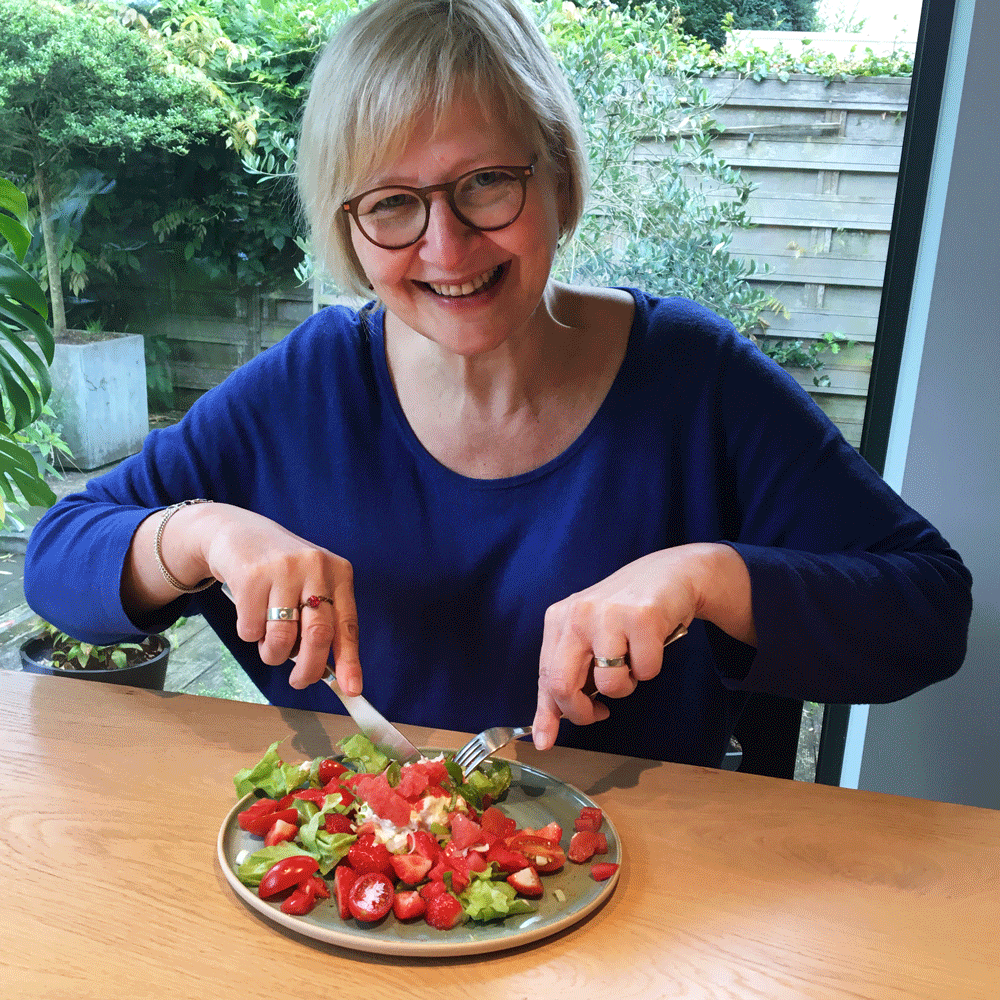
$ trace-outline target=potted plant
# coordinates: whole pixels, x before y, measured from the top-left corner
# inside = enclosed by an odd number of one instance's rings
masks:
[[[169,639],[162,635],[150,635],[139,642],[126,642],[103,646],[83,642],[70,636],[48,623],[43,623],[43,631],[26,640],[20,647],[21,666],[24,671],[39,674],[73,677],[89,680],[96,680],[163,691],[170,649]]]
[[[145,19],[134,10],[113,4],[64,5],[41,0],[0,0],[0,161],[19,174],[32,179],[37,199],[56,348],[52,371],[52,404],[79,469],[93,469],[138,451],[149,429],[143,337],[107,331],[96,337],[68,329],[63,288],[63,268],[70,269],[78,293],[87,280],[78,270],[81,256],[57,226],[61,193],[71,188],[75,172],[100,150],[118,153],[154,147],[184,153],[195,140],[226,133],[227,121],[224,95],[193,68],[179,66]]]

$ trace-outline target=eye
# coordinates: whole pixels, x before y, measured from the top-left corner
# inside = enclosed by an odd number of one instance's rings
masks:
[[[386,215],[408,211],[420,205],[419,200],[411,193],[403,191],[389,189],[374,192],[363,200],[359,206],[359,212],[363,215]]]
[[[511,174],[505,171],[492,169],[478,172],[471,177],[468,183],[470,187],[475,187],[486,188],[500,184],[509,183],[513,178]]]

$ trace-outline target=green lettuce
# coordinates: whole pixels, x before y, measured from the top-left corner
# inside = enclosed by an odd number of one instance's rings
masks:
[[[342,749],[346,764],[356,771],[377,774],[386,770],[390,763],[390,759],[384,754],[366,737],[359,733],[351,737],[340,740],[337,745]]]
[[[297,764],[284,764],[278,754],[277,749],[280,744],[276,742],[270,746],[262,759],[252,768],[241,769],[233,778],[237,793],[241,798],[252,791],[259,790],[271,798],[280,798],[309,782],[309,775]]]
[[[335,867],[346,854],[357,838],[355,834],[343,833],[332,834],[325,829],[325,817],[330,812],[345,813],[347,809],[338,802],[331,802],[331,796],[326,800],[332,803],[317,811],[299,829],[297,838],[309,854],[316,858],[320,864],[320,871],[324,876]]]
[[[478,922],[487,922],[508,917],[512,915],[536,912],[535,908],[523,898],[518,897],[515,889],[505,881],[492,881],[490,868],[481,873],[473,873],[473,877],[466,889],[458,896],[467,917]]]
[[[241,882],[252,888],[256,888],[268,870],[278,861],[286,858],[311,853],[303,849],[301,845],[286,841],[271,847],[264,847],[249,855],[238,867],[236,873]]]

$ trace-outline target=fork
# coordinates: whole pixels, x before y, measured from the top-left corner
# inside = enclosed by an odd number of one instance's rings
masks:
[[[455,754],[454,762],[460,766],[466,777],[490,755],[512,741],[531,734],[532,730],[530,726],[524,727],[492,727],[475,736]]]

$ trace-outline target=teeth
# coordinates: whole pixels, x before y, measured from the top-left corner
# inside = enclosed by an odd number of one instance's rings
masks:
[[[429,287],[437,294],[448,297],[457,297],[471,294],[481,288],[488,283],[496,276],[501,268],[497,267],[481,274],[460,285],[454,284],[439,284],[428,282]]]

